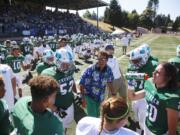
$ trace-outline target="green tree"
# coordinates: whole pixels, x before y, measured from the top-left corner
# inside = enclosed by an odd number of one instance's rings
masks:
[[[121,20],[119,22],[120,25],[118,26],[120,27],[124,26],[125,27],[129,26],[129,22],[128,13],[127,11],[122,11],[121,16],[120,15]]]
[[[174,31],[178,31],[180,27],[180,16],[176,17],[176,18],[173,24],[172,29]]]
[[[159,5],[159,0],[149,0],[147,7],[149,9],[153,11],[153,13],[152,11],[153,15],[151,19],[154,21],[154,20],[156,16]]]
[[[91,19],[91,15],[92,16],[90,12],[88,11],[90,10],[86,10],[86,11],[83,15],[84,19],[85,18]]]
[[[106,23],[110,23],[110,10],[107,6],[104,13],[104,22]]]
[[[150,17],[147,16],[142,14],[139,18],[139,24],[142,28],[143,27],[150,29],[153,27],[153,22]]]
[[[166,16],[167,15],[164,15],[160,14],[162,15],[157,15],[154,21],[155,26],[158,27],[168,27],[168,25],[171,21],[172,22],[170,18],[170,15]]]
[[[139,16],[137,12],[135,11],[137,10],[133,10],[132,12],[128,14],[129,26],[130,28],[135,29],[136,29],[139,23]]]
[[[115,25],[116,26],[120,25],[119,19],[120,21],[121,19],[120,20],[121,16],[121,8],[117,1],[118,0],[111,0],[109,10],[109,20],[112,25],[113,25],[113,30]]]

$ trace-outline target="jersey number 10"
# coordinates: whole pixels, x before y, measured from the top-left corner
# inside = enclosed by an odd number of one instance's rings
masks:
[[[151,104],[149,104],[148,107],[148,112],[149,110],[148,117],[150,121],[155,122],[156,120],[157,114],[157,110],[155,106]]]

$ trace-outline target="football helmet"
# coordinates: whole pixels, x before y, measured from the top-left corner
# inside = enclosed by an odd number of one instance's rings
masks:
[[[177,56],[180,56],[180,45],[178,45],[176,49]]]
[[[146,64],[147,61],[146,56],[145,49],[140,49],[138,48],[130,52],[130,63],[137,69],[141,68],[142,66]]]
[[[146,52],[148,58],[149,58],[151,54],[151,50],[150,46],[146,43],[143,43],[140,47],[140,48],[144,48]]]
[[[11,45],[14,46],[18,45],[17,44],[17,42],[15,41],[11,41]]]
[[[58,50],[57,49],[55,56],[55,63],[59,71],[63,72],[67,72],[71,70],[73,65],[73,58],[70,52],[67,50],[63,48],[62,48]]]
[[[55,40],[53,36],[48,36],[48,41],[54,42],[53,41]]]
[[[42,60],[46,63],[50,65],[52,65],[54,62],[54,54],[52,50],[45,50],[43,53]]]
[[[31,45],[32,44],[30,38],[26,37],[22,39],[24,40],[23,41],[22,44],[25,45]]]

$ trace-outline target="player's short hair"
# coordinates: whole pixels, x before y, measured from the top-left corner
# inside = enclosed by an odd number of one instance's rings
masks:
[[[61,41],[67,42],[67,38],[63,37],[59,39],[58,42],[63,42]]]
[[[99,51],[98,56],[98,57],[101,56],[106,57],[104,58],[108,59],[108,53],[105,51]]]
[[[29,82],[30,89],[31,91],[32,99],[38,101],[36,100],[41,100],[47,97],[58,90],[58,86],[59,86],[56,80],[53,78],[49,76],[39,75],[41,76],[33,77]]]
[[[12,51],[16,50],[20,50],[20,47],[18,45],[14,45],[12,48]]]
[[[0,76],[0,86],[4,84],[3,78],[4,77]]]
[[[169,80],[166,85],[166,87],[171,89],[172,88],[176,88],[177,86],[177,68],[173,65],[170,63],[166,62],[162,62],[158,65],[162,65],[162,68],[163,66],[165,73],[166,78],[167,76],[167,80]]]

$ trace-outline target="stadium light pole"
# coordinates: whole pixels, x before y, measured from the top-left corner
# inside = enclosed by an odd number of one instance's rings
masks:
[[[96,17],[97,21],[97,28],[99,28],[99,22],[98,15],[99,17],[98,13],[99,15],[98,10],[98,6],[97,9],[97,19]]]

